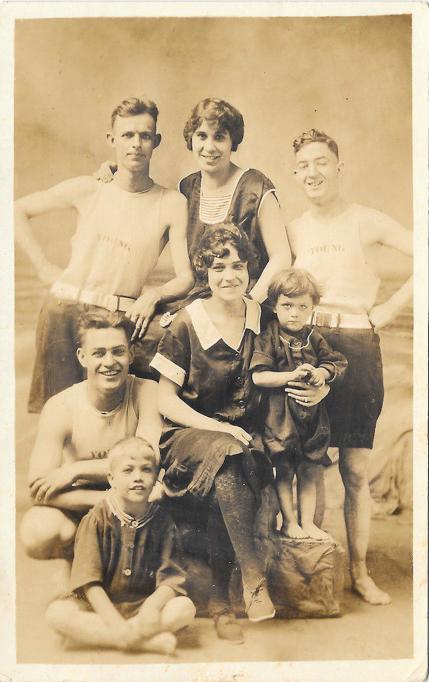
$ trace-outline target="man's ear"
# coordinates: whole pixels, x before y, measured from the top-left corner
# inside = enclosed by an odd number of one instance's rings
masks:
[[[130,364],[131,365],[134,359],[135,355],[135,349],[134,344],[130,344],[129,346]]]
[[[112,486],[113,480],[113,476],[110,470],[107,473],[107,477],[110,487],[114,487]]]
[[[76,354],[79,362],[82,366],[83,367],[87,367],[86,358],[85,354],[81,346],[77,350]]]
[[[157,133],[156,135],[155,133],[154,144],[154,148],[156,148],[160,145],[162,138],[161,134]]]
[[[337,174],[339,174],[343,172],[344,167],[344,163],[343,161],[339,161],[337,165]]]
[[[113,147],[115,142],[115,137],[112,131],[110,131],[106,133],[106,137],[108,145]]]

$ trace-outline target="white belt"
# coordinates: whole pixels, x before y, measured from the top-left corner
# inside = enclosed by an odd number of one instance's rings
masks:
[[[119,311],[125,313],[136,300],[131,297],[116,295],[104,294],[92,290],[80,289],[77,287],[59,282],[55,282],[52,286],[50,290],[52,294],[60,298],[72,301],[101,307],[113,312]]]
[[[372,326],[367,315],[365,314],[351,314],[335,313],[319,311],[314,311],[311,316],[310,323],[315,325],[336,328],[350,328],[371,329]]]

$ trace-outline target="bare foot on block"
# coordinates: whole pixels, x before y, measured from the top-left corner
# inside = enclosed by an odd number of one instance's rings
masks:
[[[280,532],[286,537],[292,539],[303,539],[308,537],[308,535],[295,521],[290,523],[282,526]]]
[[[392,602],[390,595],[379,588],[378,587],[369,575],[365,575],[357,579],[352,579],[352,590],[356,593],[365,601],[373,605],[386,605]]]
[[[313,523],[302,524],[302,528],[306,535],[308,537],[315,540],[326,540],[331,538],[328,533],[319,528]]]

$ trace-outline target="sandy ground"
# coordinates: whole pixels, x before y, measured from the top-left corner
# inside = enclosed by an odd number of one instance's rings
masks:
[[[193,627],[182,635],[177,653],[170,661],[178,663],[197,662],[263,660],[279,661],[304,660],[398,659],[412,657],[412,512],[406,511],[399,515],[373,520],[368,564],[375,580],[393,596],[392,604],[384,607],[374,607],[364,603],[350,592],[347,579],[343,605],[343,616],[334,619],[276,620],[255,625],[243,620],[246,638],[245,643],[238,645],[222,642],[215,637],[212,622],[207,619],[198,619]],[[19,663],[104,664],[158,663],[165,661],[163,656],[143,654],[125,654],[112,651],[64,650],[61,642],[45,623],[43,616],[52,592],[52,576],[56,561],[43,562],[30,559],[25,556],[17,535],[16,561],[17,569],[17,654]],[[17,401],[16,456],[18,525],[29,502],[26,486],[26,474],[29,454],[37,425],[37,416],[27,414],[24,407],[28,390],[34,343],[34,334],[23,330],[18,334],[17,351]],[[326,513],[325,527],[345,546],[345,533],[340,506],[342,502],[342,491],[337,468],[331,467],[327,482],[327,493],[331,508]]]

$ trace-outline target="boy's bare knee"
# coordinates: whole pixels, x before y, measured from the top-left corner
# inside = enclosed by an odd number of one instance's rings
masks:
[[[180,610],[182,614],[191,620],[189,621],[193,620],[196,614],[196,608],[194,604],[190,598],[184,596],[176,598],[180,601]]]
[[[188,597],[180,596],[169,601],[163,611],[163,620],[172,630],[180,629],[190,624],[196,616],[196,608],[193,602]]]
[[[64,630],[68,623],[71,623],[76,614],[76,607],[70,600],[56,600],[50,604],[46,612],[45,616],[48,623],[52,628],[60,632]]]

